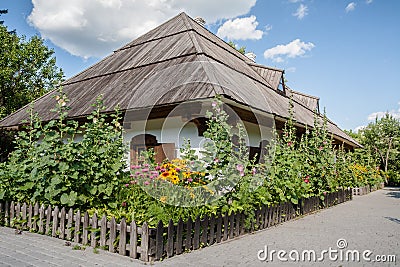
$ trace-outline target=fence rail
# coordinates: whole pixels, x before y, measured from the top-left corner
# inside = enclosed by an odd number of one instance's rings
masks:
[[[372,186],[368,185],[361,187],[353,188],[352,190],[352,194],[355,195],[364,195],[377,190],[384,188],[384,183],[380,183]]]
[[[352,199],[352,189],[347,189],[327,194],[323,201],[318,197],[312,197],[305,199],[301,199],[297,205],[287,202],[272,206],[264,206],[254,211],[253,218],[250,222],[244,213],[221,214],[203,218],[198,217],[193,221],[190,217],[185,223],[181,218],[175,225],[171,219],[165,227],[161,220],[155,228],[150,228],[146,222],[141,226],[137,226],[135,220],[129,223],[123,218],[118,224],[113,216],[110,220],[104,215],[100,220],[95,213],[90,217],[88,212],[80,213],[82,211],[42,205],[37,204],[33,205],[10,202],[0,203],[0,222],[7,226],[39,233],[93,247],[99,247],[106,250],[146,262],[174,256],[190,250],[194,250],[231,239],[251,232],[267,228],[287,221]]]

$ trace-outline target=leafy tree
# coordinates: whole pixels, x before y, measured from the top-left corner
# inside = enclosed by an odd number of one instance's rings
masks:
[[[15,111],[51,90],[56,88],[62,80],[63,74],[62,70],[56,66],[56,60],[53,55],[54,51],[46,46],[41,38],[34,36],[28,40],[24,37],[8,31],[6,26],[0,24],[0,120]],[[1,10],[2,15],[8,11]]]
[[[361,130],[361,140],[363,145],[364,145],[381,160],[381,165],[384,169],[386,173],[390,168],[394,168],[399,166],[390,166],[391,164],[395,165],[397,164],[396,159],[400,152],[400,121],[396,119],[389,114],[387,114],[380,119],[376,118],[375,122],[369,124],[365,129]]]
[[[3,14],[7,14],[8,12],[8,10],[4,9],[2,10],[0,10],[0,16]],[[0,20],[0,25],[4,24],[4,20]]]
[[[235,43],[231,41],[229,41],[228,44],[232,47],[234,48],[239,52],[244,55],[246,52],[246,47],[243,46],[239,48],[237,48]]]
[[[361,131],[357,132],[353,132],[350,128],[350,130],[344,130],[345,133],[352,138],[358,142],[361,143]]]
[[[56,66],[56,59],[53,57],[54,51],[45,46],[42,39],[36,36],[28,40],[24,36],[18,37],[15,31],[8,31],[7,27],[1,24],[5,21],[0,21],[0,118],[1,119],[22,107],[56,87],[61,82],[63,75],[63,71]],[[0,129],[0,162],[6,160],[9,154],[14,149],[13,140],[15,134],[4,129]],[[8,10],[0,10],[0,15],[8,13]]]

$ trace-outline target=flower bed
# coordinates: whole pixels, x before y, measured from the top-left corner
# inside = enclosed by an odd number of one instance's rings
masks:
[[[48,206],[30,205],[18,203],[0,202],[0,224],[19,229],[49,235],[53,237],[80,243],[85,246],[97,247],[146,262],[174,256],[184,252],[226,241],[248,233],[274,226],[292,219],[329,207],[339,204],[352,199],[351,190],[346,189],[327,194],[323,202],[317,197],[301,199],[297,205],[287,202],[271,206],[266,205],[251,212],[254,217],[250,224],[246,223],[248,216],[242,212],[220,214],[202,218],[198,216],[193,221],[190,217],[187,221],[179,220],[175,225],[171,219],[165,227],[162,221],[158,222],[155,228],[149,227],[147,221],[140,226],[134,221],[127,223],[124,217],[118,224],[113,216],[110,220],[104,215],[101,219],[95,214],[90,217],[88,212],[82,212],[69,209]]]

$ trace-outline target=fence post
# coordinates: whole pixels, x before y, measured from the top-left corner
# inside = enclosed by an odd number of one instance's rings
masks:
[[[28,219],[27,224],[28,230],[31,230],[32,228],[32,223],[33,211],[33,207],[31,203],[28,207]]]
[[[39,212],[40,206],[39,208],[39,203],[36,202],[34,206],[33,216],[33,220],[32,227],[33,231],[36,232],[38,231],[38,224],[39,216]]]
[[[20,202],[17,202],[17,204],[15,208],[16,210],[15,215],[15,217],[18,221],[20,218],[21,206]]]
[[[92,223],[91,228],[92,226],[91,235],[91,245],[94,249],[95,248],[97,247],[96,232],[97,228],[98,230],[98,222],[97,213],[94,213],[92,217]]]
[[[79,209],[75,215],[75,223],[74,238],[74,242],[79,243],[80,241],[80,235],[79,237],[80,232],[81,218],[81,214]]]
[[[235,225],[234,233],[235,237],[236,237],[240,235],[240,228],[241,214],[242,213],[238,212],[235,217],[236,224]]]
[[[10,226],[13,226],[13,222],[15,211],[15,204],[12,200],[10,207]]]
[[[45,233],[47,236],[50,232],[50,225],[52,214],[52,208],[50,204],[45,212],[46,218],[46,222]]]
[[[204,246],[206,246],[208,242],[208,228],[209,220],[207,215],[206,214],[203,220],[202,219],[201,225],[202,231],[200,241]]]
[[[106,242],[107,226],[107,219],[105,214],[104,214],[100,222],[100,245],[101,247],[105,247],[106,246]]]
[[[162,258],[164,245],[163,242],[163,235],[164,229],[162,221],[160,220],[157,226],[156,231],[156,244],[155,259],[158,260]]]
[[[10,207],[8,201],[6,201],[5,204],[5,213],[4,218],[5,216],[4,220],[5,218],[5,226],[9,226],[9,221],[10,223],[9,219],[10,213]]]
[[[197,217],[194,224],[194,228],[193,245],[193,250],[197,250],[199,248],[200,240],[200,219],[198,215]]]
[[[265,228],[268,228],[272,226],[273,218],[273,206],[269,206],[265,205],[265,206],[267,210],[267,227]]]
[[[147,222],[145,222],[142,227],[141,246],[141,255],[140,259],[145,262],[148,262],[149,260],[149,231]]]
[[[174,229],[175,227],[173,222],[171,218],[168,225],[167,238],[167,245],[166,247],[167,257],[172,257],[174,254],[174,241],[175,233]]]
[[[191,250],[192,244],[192,227],[193,223],[191,217],[189,217],[187,222],[186,225],[186,237],[185,246],[185,250]]]
[[[66,215],[66,211],[64,207],[61,209],[60,218],[60,239],[65,239],[65,227]]]
[[[58,222],[59,208],[56,206],[53,213],[53,218],[52,233],[52,237],[56,237],[57,235],[58,226]]]
[[[253,221],[252,219],[251,225],[250,232],[254,232],[257,228],[258,230],[259,222],[260,210],[258,207],[254,212],[255,220]]]
[[[115,219],[115,217],[112,217],[111,219],[110,226],[109,243],[109,252],[115,252],[114,242],[116,238],[116,233],[117,227]]]
[[[130,229],[130,247],[129,254],[130,252],[130,257],[136,259],[137,257],[137,226],[135,221],[134,220],[131,222]]]
[[[84,213],[83,222],[82,239],[82,243],[83,245],[87,245],[88,243],[88,234],[89,222],[89,217],[88,212],[86,212]]]
[[[25,202],[22,206],[21,210],[22,216],[22,221],[23,219],[22,225],[23,230],[27,225],[27,205]]]
[[[227,220],[229,220],[228,216],[228,212],[226,212],[223,218],[224,225],[223,234],[223,239],[221,240],[226,241],[228,238],[228,225],[229,221]]]
[[[44,232],[44,223],[43,219],[44,221],[45,211],[45,206],[42,204],[39,210],[39,221],[38,225],[39,229],[38,228],[39,232],[39,233],[43,234]]]
[[[240,226],[241,224],[240,235],[244,235],[246,231],[245,219],[245,215],[242,211],[240,214],[241,214],[240,219],[241,221]],[[246,229],[249,230],[249,228]]]
[[[126,239],[127,227],[125,218],[122,218],[121,222],[120,223],[120,231],[119,248],[119,254],[123,256],[127,255],[126,254]]]
[[[66,230],[66,236],[67,240],[72,240],[72,230],[71,230],[74,218],[73,219],[74,215],[73,210],[71,207],[68,212],[68,218]]]
[[[219,243],[221,242],[222,232],[222,214],[219,214],[217,218],[217,227],[216,238],[216,242]]]
[[[209,243],[211,246],[214,242],[215,228],[215,216],[213,215],[211,215],[210,222],[210,228],[209,239]]]
[[[269,220],[270,214],[270,210],[268,206],[264,205],[261,210],[261,221],[259,225],[258,224],[259,228],[257,229],[264,229],[269,227],[270,219]],[[257,219],[256,222],[258,221]]]
[[[177,225],[176,236],[176,254],[178,255],[182,253],[183,243],[183,222],[181,218],[180,218]]]

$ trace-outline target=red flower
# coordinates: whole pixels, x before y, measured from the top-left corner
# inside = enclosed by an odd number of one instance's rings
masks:
[[[305,178],[307,179],[304,179],[305,184],[306,183],[309,183],[309,179]]]

